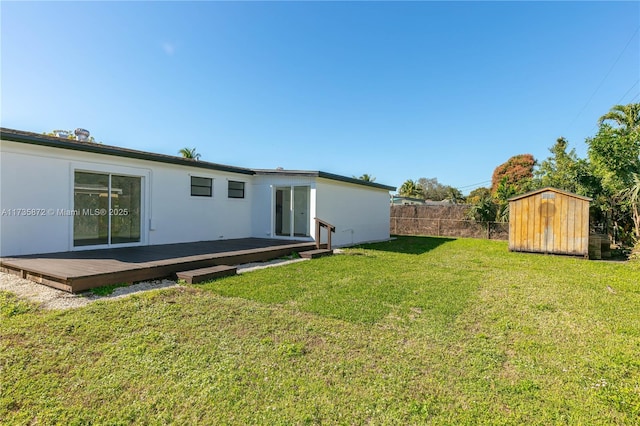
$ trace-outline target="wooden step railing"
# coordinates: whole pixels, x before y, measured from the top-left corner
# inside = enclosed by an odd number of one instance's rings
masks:
[[[320,250],[321,240],[321,228],[327,228],[327,249],[331,251],[331,234],[335,232],[335,226],[330,224],[329,223],[317,218],[314,218],[315,222],[315,236],[316,248]]]

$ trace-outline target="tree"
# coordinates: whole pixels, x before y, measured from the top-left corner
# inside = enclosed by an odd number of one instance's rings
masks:
[[[371,175],[365,173],[359,177],[356,178],[354,175],[354,178],[367,182],[375,182],[376,178]]]
[[[196,148],[190,148],[186,147],[181,149],[178,152],[183,158],[190,159],[197,161],[201,158],[201,154],[197,153]]]
[[[448,189],[449,187],[438,182],[437,178],[427,178],[421,177],[417,182],[422,190],[423,195],[425,199],[435,201],[440,201],[445,200],[448,194]]]
[[[634,184],[635,175],[640,174],[640,119],[639,114],[640,104],[631,104],[623,106],[617,105],[599,119],[599,130],[595,136],[586,140],[588,147],[588,157],[592,172],[597,184],[597,190],[591,196],[595,199],[594,206],[604,218],[605,228],[612,231],[615,239],[624,243],[630,243],[634,234],[635,225],[634,206],[627,195]]]
[[[567,152],[568,141],[561,136],[549,150],[553,155],[542,162],[535,173],[536,177],[535,187],[552,187],[582,195],[587,195],[589,191],[587,179],[590,175],[589,167],[585,160],[579,159],[574,149]]]
[[[457,204],[462,203],[465,201],[465,197],[462,195],[461,191],[456,188],[449,186],[447,186],[447,192],[444,201],[448,201],[452,204]]]
[[[600,126],[606,122],[613,121],[617,126],[618,131],[623,134],[628,134],[640,128],[640,103],[622,105],[616,105],[611,108],[609,112],[604,115],[600,118],[598,123]]]
[[[479,195],[478,201],[473,202],[468,212],[467,211],[467,216],[472,219],[479,222],[488,222],[495,221],[497,216],[498,210],[498,206],[493,200],[489,192]]]
[[[492,180],[492,184],[491,191],[495,195],[499,185],[504,182],[515,190],[516,195],[523,193],[531,189],[532,185],[534,167],[537,163],[531,154],[522,154],[511,157],[504,163],[496,167],[493,173]]]
[[[414,180],[408,179],[410,180],[405,181],[400,188],[399,192],[400,196],[408,197],[413,198],[423,198],[423,193],[421,188]]]
[[[466,198],[467,203],[473,205],[480,202],[481,199],[487,198],[491,199],[491,189],[484,187],[479,188],[475,189],[469,193],[469,194]]]
[[[507,200],[525,191],[519,191],[517,187],[513,184],[508,182],[507,176],[504,176],[493,195],[494,202],[496,205],[496,216],[495,220],[498,222],[508,222],[509,218],[509,204]]]
[[[636,131],[629,134],[625,134],[616,130],[606,123],[601,125],[596,136],[587,139],[588,149],[588,158],[598,176],[602,179],[603,187],[613,193],[623,189],[631,182],[631,174],[640,172],[640,141]]]
[[[497,207],[496,221],[503,222],[508,221],[508,199],[514,196],[524,193],[533,188],[533,171],[536,164],[534,157],[530,154],[522,154],[511,157],[504,163],[496,167],[492,176],[492,184],[491,191],[493,199]]]

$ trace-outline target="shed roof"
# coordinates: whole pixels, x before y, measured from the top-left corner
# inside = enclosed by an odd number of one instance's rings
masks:
[[[0,127],[0,139],[14,142],[80,151],[129,158],[214,170],[249,175],[260,175],[303,176],[318,177],[391,191],[395,191],[395,187],[320,171],[303,171],[272,169],[253,169],[238,167],[203,161],[197,161],[176,156],[154,153],[92,142],[85,142],[30,132]]]
[[[560,194],[589,202],[593,200],[588,197],[583,196],[551,187],[544,187],[546,188],[539,189],[522,194],[508,199],[509,202],[515,201],[532,196],[545,192],[552,192]]]

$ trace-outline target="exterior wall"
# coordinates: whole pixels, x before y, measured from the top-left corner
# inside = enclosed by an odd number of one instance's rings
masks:
[[[148,245],[252,237],[266,238],[275,236],[275,209],[274,200],[275,186],[306,186],[310,187],[308,216],[310,237],[299,237],[303,240],[313,239],[315,230],[315,216],[337,226],[331,241],[337,246],[389,239],[389,191],[314,176],[254,175],[220,171],[174,164],[7,141],[0,141],[0,208],[3,213],[0,217],[0,257],[89,249],[97,246],[74,247],[73,243],[74,205],[74,170],[141,177],[141,230],[140,241],[129,245]],[[213,178],[213,197],[191,197],[190,176]],[[245,182],[245,199],[227,198],[228,180]],[[31,209],[29,214],[17,209]]]
[[[389,208],[389,193],[385,190],[373,188],[314,177],[261,175],[254,177],[253,193],[254,197],[252,226],[254,237],[274,237],[274,188],[280,186],[310,186],[309,227],[311,238],[315,239],[315,221],[316,217],[336,226],[336,232],[332,236],[332,244],[336,246],[346,246],[365,242],[385,240],[389,238],[390,213]],[[321,241],[326,243],[326,229],[321,229]]]
[[[151,189],[151,198],[149,244],[161,244],[251,237],[251,211],[252,199],[251,176],[247,175],[226,173],[203,169],[190,169],[176,165],[162,164],[154,165]],[[190,196],[191,176],[213,178],[213,197]],[[228,180],[232,180],[245,182],[245,199],[228,198]]]
[[[314,220],[316,209],[316,185],[315,178],[302,176],[289,176],[259,175],[253,177],[252,191],[253,195],[252,218],[252,236],[259,238],[278,238],[275,234],[274,223],[275,206],[274,203],[274,192],[276,187],[297,186],[310,186],[310,191],[309,226],[311,237],[313,237],[314,229]],[[309,240],[309,238],[301,238],[305,240]]]
[[[336,226],[336,231],[332,238],[332,244],[336,246],[345,246],[368,242],[385,240],[389,239],[390,210],[389,205],[389,191],[319,178],[316,184],[317,190],[316,201],[318,218]],[[322,229],[321,234],[321,241],[326,243],[326,230]]]
[[[33,155],[28,155],[20,150],[22,144],[1,141],[0,146],[0,208],[3,212],[0,216],[0,256],[60,251],[68,250],[70,230],[70,218],[48,213],[47,209],[69,209],[70,187],[69,162],[52,155],[48,150],[40,149]],[[45,215],[27,216],[13,209],[45,209]]]
[[[44,253],[73,250],[73,216],[61,214],[63,210],[73,210],[73,192],[74,170],[94,171],[137,176],[142,177],[142,194],[141,241],[138,245],[171,243],[251,237],[252,176],[120,157],[2,141],[0,147],[0,208],[4,213],[0,218],[0,256]],[[191,197],[190,192],[190,175],[213,178],[213,197]],[[245,199],[231,199],[227,197],[227,180],[245,181]],[[13,215],[12,209],[41,209],[38,216]]]
[[[588,256],[589,226],[589,201],[566,194],[553,191],[543,191],[509,202],[510,214],[509,249],[513,251],[520,251]]]

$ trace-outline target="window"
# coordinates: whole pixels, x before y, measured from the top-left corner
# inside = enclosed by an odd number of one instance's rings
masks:
[[[192,176],[191,179],[191,196],[212,197],[212,178],[207,178]]]
[[[228,181],[228,197],[231,198],[244,198],[245,196],[245,184],[244,182],[234,181]]]

